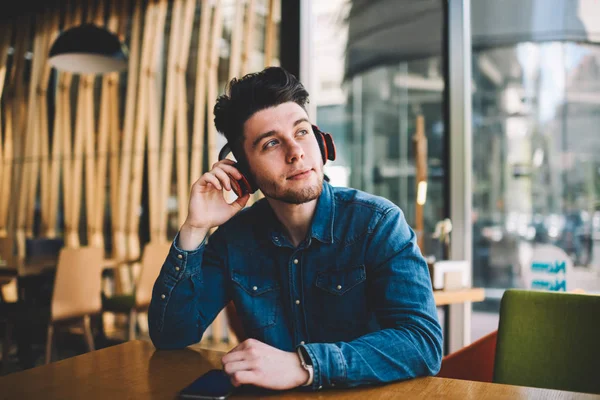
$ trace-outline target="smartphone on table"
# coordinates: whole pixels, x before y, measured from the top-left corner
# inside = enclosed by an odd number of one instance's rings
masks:
[[[198,378],[179,393],[179,399],[186,399],[211,400],[220,400],[225,399],[231,395],[235,388],[231,382],[229,376],[224,371],[215,369],[209,371]]]

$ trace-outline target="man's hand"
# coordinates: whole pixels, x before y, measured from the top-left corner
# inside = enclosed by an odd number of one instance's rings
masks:
[[[241,179],[242,175],[233,165],[233,161],[226,159],[215,163],[210,171],[202,175],[192,186],[189,200],[188,215],[180,231],[179,242],[182,250],[193,250],[198,247],[210,229],[221,225],[230,219],[245,206],[249,199],[249,195],[242,196],[230,204],[225,200],[223,189],[231,190],[231,176],[235,179]]]
[[[294,352],[286,352],[263,343],[254,339],[248,339],[237,346],[222,358],[224,370],[231,378],[233,385],[237,387],[243,384],[249,384],[275,390],[284,390],[297,387],[307,382],[310,374],[302,367],[298,354]]]

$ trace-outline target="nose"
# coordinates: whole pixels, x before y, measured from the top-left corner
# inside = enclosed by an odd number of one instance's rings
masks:
[[[293,140],[289,140],[287,144],[286,162],[292,164],[300,160],[304,157],[304,151],[302,147],[297,141]]]

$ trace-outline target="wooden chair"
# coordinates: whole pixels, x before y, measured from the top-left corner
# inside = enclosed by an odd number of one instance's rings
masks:
[[[139,276],[131,294],[115,295],[108,297],[102,296],[102,308],[103,312],[110,312],[122,314],[128,314],[128,340],[133,340],[136,336],[137,316],[138,312],[146,311],[150,303],[154,284],[166,257],[170,251],[171,242],[151,242],[146,245],[143,251]]]
[[[102,305],[101,298],[101,275],[104,257],[103,249],[90,247],[82,248],[67,248],[60,250],[51,303],[50,318],[48,325],[47,341],[45,361],[47,365],[51,360],[54,329],[56,324],[78,320],[82,323],[86,343],[89,351],[94,351],[94,341],[90,324],[90,316],[101,312]]]

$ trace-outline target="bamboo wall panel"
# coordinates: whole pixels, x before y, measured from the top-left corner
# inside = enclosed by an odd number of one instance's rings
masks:
[[[150,241],[170,239],[187,215],[189,188],[217,159],[217,133],[212,117],[215,100],[230,78],[241,76],[257,68],[256,60],[274,61],[276,22],[275,0],[100,0],[93,2],[63,0],[58,9],[48,8],[41,14],[20,17],[10,24],[0,26],[0,216],[0,236],[16,237],[19,256],[25,256],[25,239],[33,237],[62,237],[69,248],[90,245],[112,249],[110,256],[124,265],[140,257],[140,217],[148,218]],[[103,25],[128,45],[128,71],[98,76],[55,71],[48,62],[49,49],[59,32],[85,22]],[[265,20],[265,55],[260,55],[256,41],[259,17]],[[216,340],[224,331],[221,316],[213,330]],[[229,43],[229,56],[223,55],[226,39]],[[146,190],[149,198],[141,197]]]

